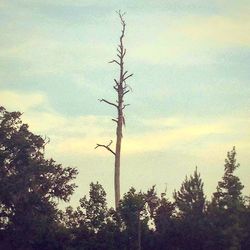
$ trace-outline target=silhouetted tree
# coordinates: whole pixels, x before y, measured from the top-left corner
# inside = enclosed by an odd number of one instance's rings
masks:
[[[236,151],[234,146],[233,150],[227,153],[227,158],[225,159],[224,172],[224,176],[222,177],[222,181],[218,182],[217,190],[213,195],[213,203],[220,208],[230,211],[232,211],[236,210],[240,207],[242,206],[243,202],[242,190],[244,187],[240,181],[239,177],[238,177],[234,175],[234,171],[241,165],[236,162]]]
[[[23,124],[21,120],[21,112],[9,112],[0,106],[0,208],[1,234],[4,244],[9,244],[9,249],[56,249],[55,245],[51,246],[52,237],[56,230],[56,217],[57,209],[56,207],[58,200],[68,201],[76,186],[72,181],[76,176],[77,170],[71,167],[63,168],[60,164],[56,164],[53,159],[46,160],[44,157],[44,148],[46,144],[45,140],[41,137],[30,132],[27,124]]]
[[[186,177],[185,181],[181,185],[180,191],[175,191],[174,194],[175,203],[177,210],[177,214],[179,226],[179,231],[182,237],[182,249],[204,249],[205,234],[204,233],[206,225],[205,224],[205,216],[204,212],[205,206],[205,198],[203,190],[203,182],[196,168],[194,174],[189,177],[190,178]]]
[[[157,249],[161,250],[162,249],[177,249],[177,248],[179,244],[179,233],[177,230],[177,221],[175,215],[174,216],[175,210],[175,205],[166,198],[166,193],[162,193],[160,198],[159,205],[156,209],[154,219],[156,231],[155,232],[156,243]]]
[[[245,207],[243,211],[240,215],[240,219],[242,227],[243,233],[242,231],[241,244],[241,249],[250,249],[250,197],[245,197]]]
[[[175,203],[179,211],[179,215],[182,217],[193,216],[197,217],[202,215],[204,211],[205,203],[205,198],[203,190],[203,183],[201,178],[197,171],[197,167],[193,175],[191,175],[188,179],[187,175],[185,181],[183,182],[181,186],[180,191],[175,191],[174,194]]]
[[[147,215],[145,204],[146,200],[145,199],[145,195],[141,192],[137,193],[134,188],[130,188],[130,190],[125,194],[124,194],[123,198],[120,202],[119,209],[118,211],[120,216],[123,223],[122,228],[123,226],[123,231],[126,235],[127,241],[126,246],[127,244],[127,249],[141,249],[142,242],[145,234],[147,233],[148,227],[147,225],[149,218]]]
[[[243,185],[238,177],[234,175],[234,171],[240,166],[236,161],[236,151],[234,146],[233,150],[227,153],[227,158],[225,159],[224,172],[224,176],[222,177],[222,181],[218,181],[217,191],[213,194],[212,201],[208,208],[209,219],[213,226],[214,237],[211,240],[210,244],[215,244],[222,249],[240,249],[241,240],[244,236],[243,231],[242,224],[240,220],[241,214],[244,209],[244,200],[242,194]]]

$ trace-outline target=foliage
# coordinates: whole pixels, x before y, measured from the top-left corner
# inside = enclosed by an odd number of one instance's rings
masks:
[[[178,214],[182,217],[192,216],[193,217],[199,217],[203,214],[205,206],[205,198],[203,190],[203,183],[198,173],[196,168],[195,173],[194,171],[193,177],[191,174],[190,178],[186,178],[184,182],[183,182],[181,186],[180,191],[175,191],[174,194],[175,203],[179,211],[180,212]]]
[[[208,208],[209,220],[212,222],[214,235],[212,241],[219,245],[223,249],[240,249],[241,242],[244,237],[244,232],[240,218],[242,214],[245,209],[244,204],[244,200],[242,194],[243,185],[241,183],[238,177],[234,175],[234,171],[240,166],[236,161],[236,152],[235,147],[231,151],[227,153],[227,158],[225,159],[224,172],[224,176],[222,177],[222,181],[218,181],[217,191],[213,194],[212,201]]]
[[[44,157],[44,149],[46,142],[41,136],[35,135],[29,131],[27,124],[23,124],[21,120],[21,112],[8,112],[2,106],[0,109],[0,200],[1,230],[5,229],[6,238],[15,248],[28,249],[37,244],[37,248],[44,239],[48,238],[56,219],[56,201],[61,200],[68,201],[76,186],[71,182],[77,174],[77,170],[71,167],[63,168],[60,164],[56,164],[53,159],[46,160]]]
[[[227,157],[225,160],[224,170],[225,172],[223,178],[222,176],[222,181],[218,181],[217,191],[214,193],[213,202],[215,205],[222,209],[233,211],[233,210],[237,210],[243,203],[243,198],[241,194],[244,187],[241,183],[238,177],[234,175],[234,171],[240,166],[236,161],[236,153],[235,146],[232,151],[227,153]]]
[[[179,238],[181,239],[180,247],[187,249],[204,249],[204,243],[206,240],[206,232],[205,228],[207,228],[205,216],[205,198],[203,190],[203,182],[198,171],[197,173],[197,166],[193,174],[188,179],[187,175],[185,179],[181,186],[180,191],[175,191],[174,194],[175,203],[177,210],[176,228],[179,234]]]

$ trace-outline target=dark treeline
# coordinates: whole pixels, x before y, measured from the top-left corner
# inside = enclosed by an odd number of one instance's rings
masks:
[[[105,191],[99,183],[91,183],[89,194],[80,199],[79,205],[75,210],[70,206],[63,211],[58,208],[58,201],[68,202],[76,187],[74,183],[77,173],[75,168],[61,166],[52,159],[44,159],[44,148],[47,142],[45,139],[30,132],[27,125],[22,123],[20,112],[8,112],[1,106],[0,111],[0,249],[44,250],[57,249],[71,250],[76,249],[99,249],[103,250],[128,249],[143,249],[147,250],[170,249],[214,249],[250,249],[250,210],[249,201],[242,194],[243,185],[234,172],[239,166],[236,160],[236,152],[234,147],[227,155],[224,166],[224,174],[210,200],[206,199],[203,190],[203,182],[196,168],[192,175],[185,178],[179,190],[175,191],[171,200],[167,198],[165,193],[158,195],[153,185],[147,192],[139,192],[132,188],[123,196],[116,211],[112,208],[108,208]]]

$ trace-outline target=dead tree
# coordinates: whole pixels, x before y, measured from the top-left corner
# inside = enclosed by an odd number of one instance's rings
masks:
[[[120,172],[121,152],[121,148],[123,133],[123,126],[125,126],[124,110],[129,104],[124,104],[124,99],[125,95],[131,91],[130,86],[125,82],[134,74],[128,74],[128,71],[124,67],[124,58],[126,54],[126,50],[124,47],[123,39],[124,40],[126,24],[124,18],[125,13],[121,13],[119,10],[118,14],[121,22],[122,28],[118,46],[117,49],[117,58],[109,62],[118,65],[119,69],[119,75],[117,79],[114,79],[114,85],[113,87],[117,94],[117,98],[116,102],[112,102],[105,99],[99,99],[100,102],[103,102],[115,108],[117,114],[116,118],[112,119],[116,124],[116,141],[115,152],[111,148],[112,140],[107,145],[101,144],[97,144],[95,148],[102,147],[106,149],[114,155],[115,159],[114,179],[115,199],[115,207],[117,208],[119,204],[120,198]]]

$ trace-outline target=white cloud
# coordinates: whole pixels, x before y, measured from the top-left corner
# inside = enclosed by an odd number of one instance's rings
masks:
[[[172,117],[167,119],[162,118],[157,121],[141,121],[145,124],[152,126],[152,131],[148,132],[140,133],[140,135],[130,135],[128,131],[126,131],[126,135],[123,139],[123,145],[122,150],[125,155],[158,151],[162,152],[171,148],[181,148],[188,144],[190,146],[198,141],[202,141],[204,137],[211,136],[222,135],[226,136],[232,132],[233,127],[228,124],[227,120],[218,122],[191,122],[191,120]],[[83,129],[92,130],[92,133],[86,133],[85,135],[75,136],[69,136],[66,134],[60,139],[56,143],[57,152],[64,153],[68,153],[76,155],[86,154],[104,155],[107,153],[102,149],[95,151],[93,146],[97,143],[101,143],[105,144],[109,142],[109,140],[114,138],[114,130],[111,129],[112,124],[104,123],[102,121],[102,117],[96,117],[95,119],[100,121],[94,124],[88,126],[92,128],[83,127]],[[92,126],[96,126],[95,130]],[[168,126],[172,126],[171,130]],[[161,130],[157,129],[161,127]]]
[[[107,156],[107,152],[103,149],[94,150],[96,143],[107,144],[111,139],[115,140],[115,127],[110,118],[106,116],[96,116],[92,115],[73,117],[67,117],[53,111],[46,102],[46,98],[40,94],[28,95],[21,95],[17,93],[5,92],[3,99],[13,101],[9,103],[5,102],[9,108],[12,103],[12,109],[18,110],[16,104],[21,102],[26,111],[23,116],[24,122],[29,124],[32,131],[39,134],[47,136],[51,138],[51,142],[48,148],[52,156],[55,152],[58,155],[76,155],[79,157],[82,155],[92,155]],[[122,150],[125,155],[160,151],[161,152],[174,148],[185,148],[187,144],[190,151],[195,150],[198,155],[202,155],[202,151],[198,153],[197,142],[200,142],[205,147],[211,143],[207,138],[211,136],[220,138],[222,145],[227,137],[233,136],[237,139],[230,139],[231,144],[239,144],[243,145],[246,140],[241,138],[246,136],[247,128],[250,124],[250,119],[241,118],[246,115],[242,115],[242,117],[235,118],[226,117],[222,117],[217,121],[211,121],[207,119],[200,119],[197,117],[180,117],[176,116],[170,117],[161,117],[157,119],[145,119],[135,121],[142,129],[140,133],[136,135],[126,130],[126,134],[123,139],[123,145]],[[39,107],[39,105],[45,107],[47,111],[36,111],[33,107]],[[145,128],[145,132],[143,132],[143,127]]]
[[[14,111],[19,111],[26,112],[32,109],[42,105],[46,102],[46,98],[43,94],[39,93],[29,93],[12,91],[4,90],[6,91],[1,91],[0,94],[1,105],[3,105],[6,109]]]
[[[191,42],[193,42],[197,45],[199,44],[203,44],[203,46],[209,45],[213,47],[221,48],[237,46],[250,46],[250,18],[242,16],[237,17],[217,16],[210,17],[192,17],[187,19],[184,26],[180,27],[180,31],[187,35]]]
[[[138,136],[128,137],[124,139],[124,151],[127,153],[137,153],[155,151],[164,151],[170,148],[175,147],[183,146],[188,144],[192,144],[194,142],[198,139],[202,138],[209,135],[229,133],[230,129],[223,124],[217,123],[210,124],[188,125],[184,121],[180,121],[177,128],[162,130],[159,132],[154,131],[154,132]],[[182,125],[185,124],[185,126]]]
[[[234,8],[233,14],[226,8],[219,15],[200,15],[196,14],[182,15],[168,15],[164,12],[159,12],[157,17],[152,13],[145,13],[132,16],[128,30],[128,40],[129,56],[134,60],[155,64],[163,64],[192,65],[201,65],[215,63],[217,59],[215,55],[222,49],[230,48],[240,46],[250,46],[250,19],[247,11],[250,7],[243,8],[239,5]],[[235,10],[240,9],[240,11]]]
[[[23,122],[28,123],[32,132],[51,137],[50,149],[53,156],[53,152],[59,154],[80,155],[84,154],[95,155],[107,155],[104,149],[93,150],[96,143],[101,143],[105,144],[115,137],[115,127],[109,117],[105,116],[93,116],[93,115],[74,117],[67,117],[53,111],[50,106],[45,96],[39,93],[35,93],[25,94],[20,92],[2,91],[0,96],[3,105],[9,110],[19,110],[24,111]],[[151,132],[140,133],[140,135],[130,135],[128,130],[124,138],[123,149],[124,154],[132,154],[149,152],[154,151],[163,151],[171,147],[181,144],[191,142],[206,135],[219,133],[226,133],[230,129],[223,123],[213,123],[208,124],[193,122],[189,120],[178,117],[162,118],[155,120],[148,120],[136,121],[146,127],[151,128]]]

